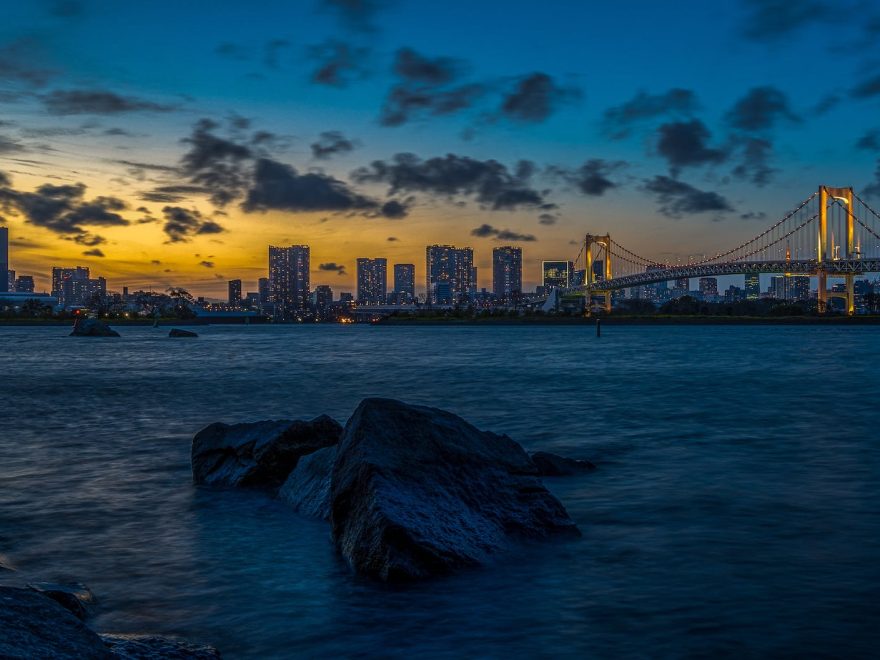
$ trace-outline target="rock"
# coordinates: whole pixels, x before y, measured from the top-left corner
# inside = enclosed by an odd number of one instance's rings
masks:
[[[145,635],[109,635],[105,634],[100,637],[116,658],[122,658],[128,660],[213,660],[221,658],[220,652],[215,647],[193,644],[188,642],[166,637]]]
[[[212,424],[197,433],[192,442],[192,469],[195,483],[219,486],[251,486],[277,488],[284,482],[301,457],[339,442],[343,428],[330,417],[323,415],[310,421],[281,420],[229,425],[221,423]]]
[[[91,337],[120,337],[119,333],[112,329],[105,323],[97,319],[87,318],[85,319],[77,318],[70,336]]]
[[[87,619],[96,605],[96,598],[89,588],[81,583],[64,584],[50,583],[32,583],[27,585],[27,588],[40,593],[52,599],[83,621]]]
[[[346,425],[331,478],[331,517],[333,538],[339,550],[355,571],[387,581],[406,581],[446,573],[456,568],[481,564],[507,547],[512,539],[576,536],[580,533],[560,502],[541,483],[538,470],[521,446],[507,436],[481,431],[449,412],[387,399],[372,398],[363,400]]]
[[[29,589],[8,587],[0,587],[0,658],[42,658],[87,660],[94,659],[108,659],[114,657],[102,641],[100,637],[88,628],[75,616],[49,597]]]
[[[198,333],[190,331],[176,328],[172,328],[169,333],[169,337],[174,338],[198,338]]]
[[[571,476],[585,473],[596,469],[595,464],[585,460],[574,459],[561,456],[547,452],[539,451],[531,454],[531,459],[539,469],[541,476]]]
[[[298,512],[306,516],[330,520],[330,493],[331,475],[337,452],[336,446],[330,446],[319,450],[301,458],[281,488],[278,494],[279,498],[289,504]]]

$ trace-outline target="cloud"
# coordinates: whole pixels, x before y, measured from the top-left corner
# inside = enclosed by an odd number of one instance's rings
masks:
[[[711,133],[701,121],[696,119],[686,122],[674,122],[663,124],[658,128],[658,139],[656,147],[659,154],[667,160],[671,171],[674,175],[685,167],[719,163],[725,160],[728,154],[723,150],[709,147],[707,143],[711,137]]]
[[[833,6],[818,0],[800,0],[794,3],[787,0],[744,0],[746,15],[742,25],[743,34],[748,38],[755,41],[779,41],[788,37],[794,32],[812,23],[822,22],[833,16]]]
[[[590,159],[576,169],[569,169],[556,166],[549,168],[549,173],[560,177],[569,183],[575,186],[578,191],[588,196],[602,196],[606,191],[619,186],[608,177],[616,170],[625,167],[626,163],[619,161],[611,162],[600,159]]]
[[[320,271],[335,272],[339,275],[345,275],[346,273],[344,265],[333,262],[329,262],[325,263],[320,263],[318,267]]]
[[[661,94],[650,94],[641,90],[630,100],[618,106],[611,107],[604,112],[602,121],[603,131],[613,139],[621,139],[629,135],[633,126],[638,123],[647,120],[669,115],[676,115],[689,116],[699,108],[696,94],[691,90],[679,88],[673,88]]]
[[[373,22],[379,12],[387,3],[380,0],[319,0],[319,7],[336,15],[344,27],[355,31],[370,32],[375,30]]]
[[[321,133],[319,139],[310,145],[313,157],[317,159],[326,159],[338,154],[348,153],[354,150],[356,146],[355,142],[347,138],[340,131],[326,131]]]
[[[413,49],[404,47],[398,50],[396,54],[393,69],[399,77],[408,81],[434,86],[444,85],[452,82],[457,78],[463,66],[462,61],[453,58],[445,57],[430,58],[418,53]]]
[[[527,123],[537,123],[546,120],[557,108],[559,104],[579,98],[581,94],[577,88],[561,86],[554,81],[552,77],[545,73],[535,72],[517,80],[513,89],[506,94],[502,101],[500,108],[500,115],[512,120]]]
[[[249,54],[246,49],[238,44],[231,42],[222,42],[213,50],[216,54],[224,58],[239,61],[244,61],[249,59]]]
[[[724,213],[733,211],[732,206],[724,197],[715,192],[707,191],[702,191],[684,182],[676,180],[666,176],[659,175],[645,181],[644,188],[647,192],[654,194],[660,206],[659,212],[668,217],[679,218],[685,215],[709,212]]]
[[[399,240],[398,238],[391,236],[386,239],[387,242],[398,242]]]
[[[198,210],[167,206],[162,209],[165,220],[163,231],[169,236],[168,243],[187,242],[194,236],[198,235],[223,233],[224,228],[214,221],[204,219]]]
[[[159,203],[175,203],[183,200],[192,195],[204,195],[212,193],[209,189],[202,186],[190,185],[168,185],[164,186],[159,186],[150,191],[142,192],[138,197],[145,201]]]
[[[863,188],[863,192],[865,196],[873,198],[880,198],[880,160],[878,158],[874,181],[870,183]]]
[[[348,44],[337,40],[329,39],[322,43],[308,48],[307,57],[317,64],[311,75],[311,81],[316,84],[340,88],[347,87],[350,83],[365,78],[368,72],[365,63],[370,53],[369,49]]]
[[[14,139],[0,135],[0,154],[7,153],[15,153],[25,151],[24,146]]]
[[[32,87],[43,87],[55,73],[53,70],[39,66],[42,48],[39,41],[31,37],[23,37],[15,40],[0,47],[0,80],[22,83]]]
[[[768,140],[759,138],[747,138],[742,141],[741,162],[734,168],[733,173],[736,177],[749,180],[754,184],[760,187],[768,184],[777,170],[768,166],[774,145]]]
[[[792,122],[800,122],[800,118],[790,109],[787,96],[777,88],[770,86],[753,87],[745,96],[738,100],[726,116],[727,121],[735,128],[745,131],[763,131],[771,128],[780,120],[786,120]]]
[[[42,96],[42,100],[49,113],[59,115],[88,114],[116,114],[145,111],[152,112],[170,112],[176,108],[173,106],[161,104],[131,96],[123,96],[109,91],[92,89],[93,90],[56,90]]]
[[[220,137],[215,132],[219,125],[208,119],[201,119],[195,126],[191,135],[182,141],[190,147],[180,160],[180,169],[184,176],[192,183],[208,190],[212,202],[219,206],[224,206],[241,195],[248,184],[249,179],[248,164],[255,154],[252,148],[234,140]]]
[[[215,268],[215,262],[211,261],[204,260],[199,262],[199,265],[206,268],[211,269]]]
[[[482,161],[454,154],[422,160],[418,156],[408,153],[398,153],[389,161],[374,160],[369,166],[360,168],[352,173],[352,179],[359,183],[384,183],[389,186],[388,195],[403,192],[422,192],[449,198],[460,196],[473,197],[483,206],[492,210],[511,210],[522,207],[534,207],[544,210],[555,208],[555,204],[549,203],[545,198],[544,192],[531,187],[529,182],[534,167],[522,166],[512,173],[505,165],[493,160]]]
[[[762,220],[766,219],[766,213],[762,212],[755,212],[751,211],[744,213],[740,214],[740,219],[745,220]]]
[[[856,143],[855,148],[872,151],[880,151],[880,129],[871,129],[861,136]]]
[[[98,249],[99,248],[95,248],[83,252],[83,256],[90,256],[103,258],[105,255],[102,250]]]
[[[281,51],[290,46],[289,40],[281,38],[276,38],[266,42],[264,46],[264,55],[263,62],[266,67],[272,69],[278,69],[280,64],[279,60]]]
[[[75,236],[72,240],[77,243],[86,246],[91,247],[103,244],[107,242],[105,238],[101,236],[86,232],[86,233]]]
[[[385,217],[391,219],[398,219],[406,217],[409,211],[408,205],[406,203],[395,200],[390,200],[381,205],[380,214]]]
[[[488,224],[484,224],[472,230],[470,235],[478,237],[493,237],[498,240],[518,242],[533,242],[538,240],[534,235],[515,232],[508,229],[500,230]]]
[[[812,109],[812,113],[817,116],[821,116],[827,113],[839,104],[842,100],[839,94],[834,93],[824,95]]]
[[[880,95],[880,74],[878,74],[866,79],[851,89],[850,93],[853,98],[864,99]]]
[[[558,220],[557,216],[547,213],[543,213],[538,216],[538,220],[539,224],[546,225],[554,225]]]

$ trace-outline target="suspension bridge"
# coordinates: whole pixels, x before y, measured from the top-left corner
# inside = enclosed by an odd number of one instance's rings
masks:
[[[855,193],[852,188],[822,187],[764,231],[735,247],[685,263],[667,263],[641,256],[612,241],[610,234],[586,236],[576,261],[584,270],[583,280],[569,288],[565,293],[586,296],[588,309],[596,298],[606,311],[611,311],[612,293],[617,290],[686,278],[765,273],[814,276],[818,279],[817,298],[819,311],[827,311],[829,298],[844,298],[847,314],[854,314],[854,279],[860,274],[880,271],[880,215]],[[828,278],[842,278],[845,283],[844,291],[828,290]]]

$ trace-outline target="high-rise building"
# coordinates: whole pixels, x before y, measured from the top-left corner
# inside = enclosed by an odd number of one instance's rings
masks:
[[[7,270],[7,287],[6,291],[10,292],[14,291],[16,276],[16,270]]]
[[[34,293],[35,289],[35,285],[34,278],[31,276],[22,275],[22,276],[17,277],[15,284],[15,292],[22,293]]]
[[[61,305],[68,306],[87,305],[95,295],[106,297],[106,280],[102,277],[90,278],[90,271],[88,267],[75,267],[71,268],[53,267],[52,272],[52,296],[56,298]]]
[[[699,289],[701,296],[704,300],[710,300],[718,297],[717,278],[711,277],[703,277],[699,279]]]
[[[468,297],[475,289],[473,259],[473,249],[468,247],[462,248],[446,245],[433,245],[426,248],[426,280],[428,301],[433,304],[458,304],[466,301]]]
[[[522,293],[522,249],[518,247],[507,246],[493,248],[493,293],[499,301],[509,301]]]
[[[310,248],[305,244],[286,247],[269,246],[269,276],[268,280],[269,300],[275,306],[274,315],[276,320],[282,321],[293,320],[297,313],[307,309],[310,289]]]
[[[415,264],[395,264],[393,269],[394,283],[394,295],[396,303],[408,303],[414,300],[415,296]]]
[[[325,317],[333,302],[333,293],[330,285],[318,285],[312,293],[310,299],[312,305],[315,311],[321,318]]]
[[[270,302],[269,282],[269,278],[258,278],[258,290],[260,303],[263,304]]]
[[[5,292],[9,291],[7,272],[9,268],[8,230],[6,227],[0,227],[0,272],[3,276],[0,280],[0,292]]]
[[[357,258],[357,304],[385,304],[387,296],[387,258]]]
[[[782,275],[771,277],[769,293],[772,298],[779,300],[787,300],[787,278]]]
[[[809,276],[790,276],[789,281],[788,292],[789,300],[795,301],[808,300],[810,297],[810,280]]]
[[[749,273],[745,275],[744,286],[746,299],[751,300],[756,300],[760,298],[760,275],[757,273]]]
[[[548,290],[552,288],[567,288],[571,286],[572,281],[573,263],[569,261],[542,261],[542,285]]]
[[[228,281],[228,304],[232,307],[240,307],[242,299],[242,281],[239,279]]]

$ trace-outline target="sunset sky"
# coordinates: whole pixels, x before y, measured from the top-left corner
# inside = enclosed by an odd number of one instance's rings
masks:
[[[330,284],[336,292],[353,289],[357,256],[416,263],[417,283],[424,287],[425,244],[443,243],[474,247],[480,287],[491,287],[491,249],[496,245],[519,244],[524,251],[524,287],[535,288],[541,259],[574,259],[584,233],[605,233],[635,252],[662,261],[715,252],[757,234],[822,185],[850,186],[880,204],[880,3],[765,0],[655,3],[651,2],[340,0],[229,2],[78,0],[0,2],[0,216],[10,229],[11,267],[46,289],[51,266],[87,265],[108,279],[109,289],[183,286],[200,295],[224,296],[227,279],[241,278],[248,292],[266,272],[267,245],[309,244],[312,257],[312,285]]]

